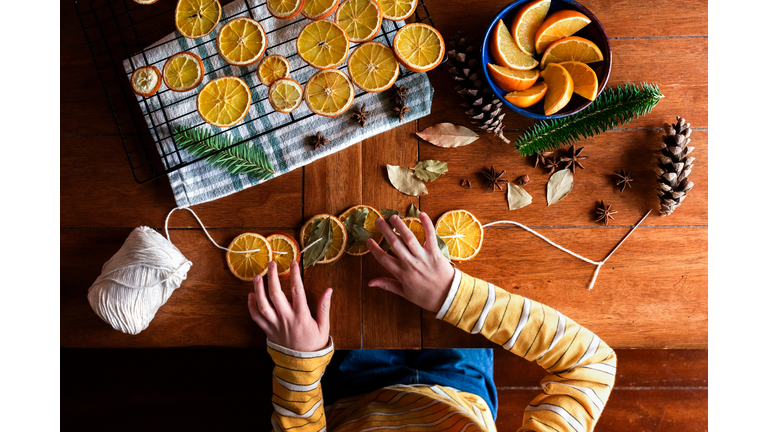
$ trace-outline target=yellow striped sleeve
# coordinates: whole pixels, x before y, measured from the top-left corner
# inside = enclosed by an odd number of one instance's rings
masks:
[[[304,352],[292,350],[267,340],[267,349],[275,364],[273,372],[273,393],[272,402],[274,410],[272,417],[272,427],[275,432],[285,431],[289,429],[293,432],[317,432],[325,429],[326,421],[320,380],[334,352],[333,340],[329,338],[329,343],[327,347],[321,350],[313,352]]]
[[[550,307],[504,290],[455,270],[455,275],[447,297],[438,314],[438,318],[471,333],[480,333],[509,351],[530,361],[535,361],[550,373],[541,382],[544,392],[531,401],[524,414],[521,430],[540,431],[592,432],[604,408],[615,382],[616,370],[616,353],[596,335]]]

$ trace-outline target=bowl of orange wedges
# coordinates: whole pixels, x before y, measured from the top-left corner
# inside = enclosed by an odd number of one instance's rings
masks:
[[[603,27],[594,15],[582,5],[572,0],[518,0],[505,7],[492,21],[485,35],[481,55],[483,73],[490,88],[508,108],[525,116],[540,119],[555,119],[575,114],[590,105],[604,89],[611,71],[612,55],[608,38]]]

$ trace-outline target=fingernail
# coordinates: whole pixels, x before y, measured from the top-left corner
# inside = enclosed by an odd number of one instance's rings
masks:
[[[422,214],[426,217],[429,217],[427,213],[422,211],[421,214]]]
[[[261,275],[256,275],[254,281],[257,282],[261,281],[262,278]]]
[[[330,289],[329,292],[328,296],[329,300],[331,298],[333,293],[333,289]]]

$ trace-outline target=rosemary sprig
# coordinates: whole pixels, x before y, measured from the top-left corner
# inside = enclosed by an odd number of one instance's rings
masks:
[[[592,104],[582,111],[571,116],[550,120],[542,120],[530,128],[516,140],[515,145],[518,152],[521,156],[527,156],[564,146],[572,144],[580,139],[590,137],[605,131],[627,123],[633,119],[650,112],[664,96],[660,91],[657,85],[644,83],[640,86],[628,82],[623,87],[619,86],[615,89],[608,87],[601,94]]]
[[[212,165],[225,170],[233,175],[246,174],[254,174],[259,181],[271,177],[275,172],[273,167],[266,154],[257,146],[248,146],[244,143],[228,149],[234,142],[230,135],[222,135],[212,136],[211,130],[193,128],[177,127],[174,131],[173,139],[180,148],[195,156],[204,158]]]

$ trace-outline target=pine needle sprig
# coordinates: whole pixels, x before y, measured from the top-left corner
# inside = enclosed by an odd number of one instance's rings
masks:
[[[518,153],[523,157],[569,145],[583,138],[587,138],[624,124],[650,112],[664,96],[656,84],[642,83],[640,87],[632,83],[628,83],[615,89],[609,87],[605,89],[597,99],[585,109],[573,115],[553,120],[542,120],[530,128],[516,140],[515,145]]]
[[[174,130],[173,138],[179,148],[184,150],[197,157],[206,159],[211,165],[225,170],[233,175],[252,174],[259,180],[267,179],[275,173],[274,169],[265,152],[257,146],[249,146],[245,143],[229,148],[235,143],[230,135],[213,135],[210,130],[204,129],[179,127]]]

